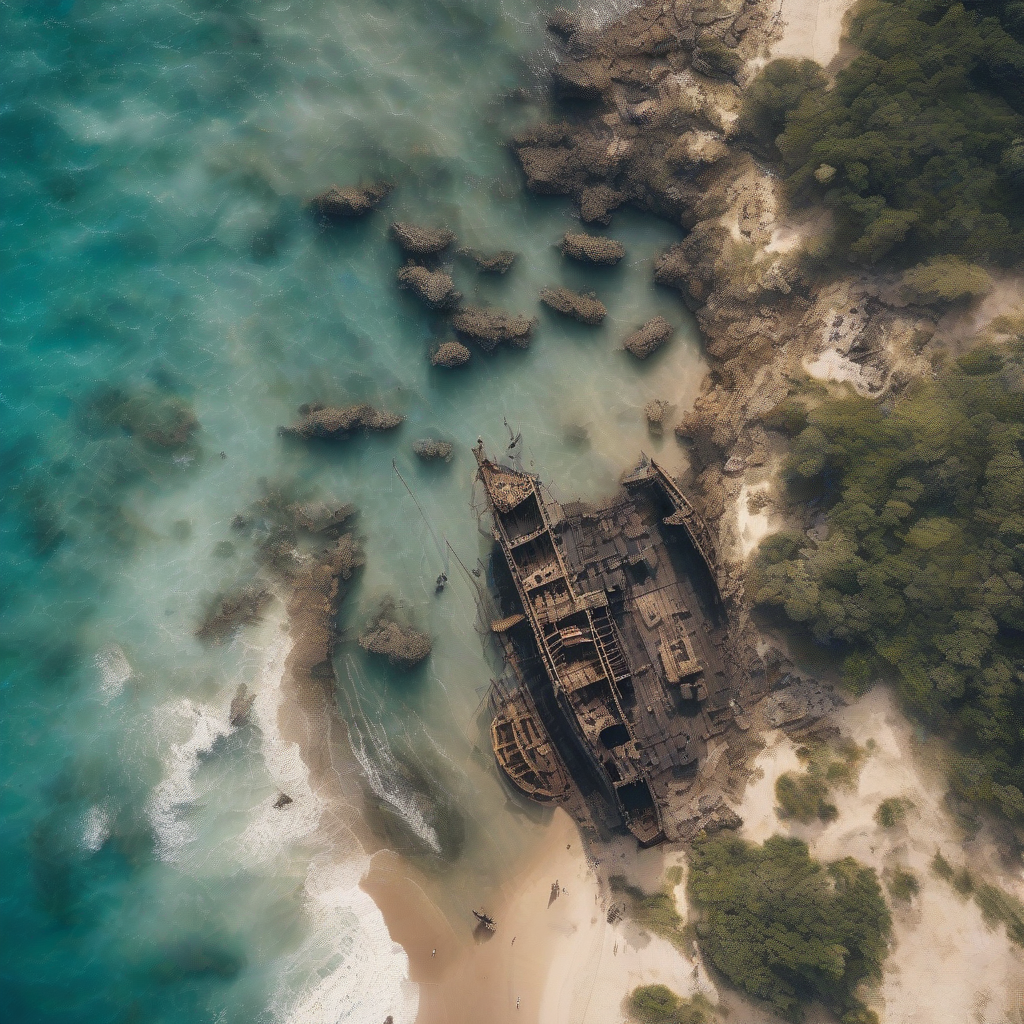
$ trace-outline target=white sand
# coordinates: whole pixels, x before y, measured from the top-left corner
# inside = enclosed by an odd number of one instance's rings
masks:
[[[774,784],[781,773],[801,768],[792,741],[775,733],[755,764],[764,776],[748,785],[738,810],[745,822],[742,835],[759,843],[775,832],[799,836],[809,843],[813,855],[827,861],[850,855],[880,871],[897,864],[914,871],[921,885],[921,894],[908,906],[901,905],[894,911],[894,948],[887,961],[881,986],[867,997],[884,1024],[938,1024],[942,1022],[1018,1022],[1024,991],[1024,958],[1002,929],[988,930],[975,903],[960,899],[949,885],[932,874],[928,866],[937,848],[956,866],[969,862],[972,870],[994,875],[998,859],[992,842],[981,837],[963,851],[958,831],[941,802],[946,787],[939,771],[928,768],[913,752],[913,729],[894,706],[888,691],[879,688],[838,715],[841,728],[863,746],[872,738],[877,745],[864,762],[855,789],[834,791],[832,798],[839,810],[838,820],[827,825],[779,822],[774,813]],[[879,803],[890,796],[906,797],[915,804],[903,824],[891,829],[880,829],[873,817]],[[1020,894],[1024,883],[1019,878],[993,877],[995,882]]]
[[[853,5],[853,0],[781,0],[780,21],[783,27],[783,34],[772,48],[771,58],[789,57],[813,59],[825,67],[838,55],[843,29],[842,22],[847,10]]]

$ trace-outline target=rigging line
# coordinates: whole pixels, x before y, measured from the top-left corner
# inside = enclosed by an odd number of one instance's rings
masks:
[[[426,514],[408,483],[402,475],[397,466],[396,460],[392,459],[392,464],[395,472],[412,498],[431,535],[443,564],[445,560],[445,551],[440,542]]]

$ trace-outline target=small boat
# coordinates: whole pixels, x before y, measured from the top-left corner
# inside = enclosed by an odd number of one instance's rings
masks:
[[[496,925],[492,918],[485,913],[474,910],[472,912],[480,925],[489,931],[493,933],[496,929]]]

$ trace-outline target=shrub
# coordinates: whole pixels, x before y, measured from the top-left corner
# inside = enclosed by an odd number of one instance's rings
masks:
[[[891,897],[896,901],[909,902],[920,893],[920,885],[916,876],[913,872],[896,866],[889,874],[886,880],[887,887]]]
[[[901,286],[904,294],[909,300],[923,304],[949,304],[959,300],[976,298],[985,295],[992,288],[992,280],[986,271],[978,266],[970,264],[955,256],[933,257],[927,262],[904,272]]]
[[[710,1024],[714,1016],[714,1007],[700,992],[689,999],[682,999],[665,986],[658,984],[638,987],[631,992],[627,1003],[630,1016],[640,1024]]]
[[[768,1004],[787,1020],[800,1020],[804,1003],[817,999],[841,1015],[869,1014],[853,993],[862,981],[879,976],[892,924],[874,871],[849,857],[826,866],[811,859],[805,842],[775,835],[760,846],[729,835],[696,841],[689,881],[689,897],[700,915],[696,930],[704,954],[733,985]]]
[[[905,817],[906,809],[904,801],[896,797],[891,797],[882,801],[876,810],[874,817],[879,826],[883,828],[891,828],[902,822]]]
[[[684,947],[687,936],[683,919],[679,913],[671,889],[681,881],[681,868],[672,871],[667,888],[654,893],[646,893],[641,889],[628,883],[623,875],[612,875],[609,880],[612,892],[626,897],[628,915],[639,925],[668,940],[679,948]]]

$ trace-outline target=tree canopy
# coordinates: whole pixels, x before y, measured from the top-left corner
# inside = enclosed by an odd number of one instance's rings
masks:
[[[948,253],[1009,263],[1019,259],[1024,248],[1024,5],[1018,0],[954,3],[949,0],[861,0],[848,18],[847,36],[859,55],[838,73],[832,88],[814,62],[786,59],[770,62],[748,89],[739,126],[775,154],[786,172],[788,193],[798,202],[822,201],[836,216],[836,250],[863,264],[890,258],[905,263]]]
[[[854,991],[862,981],[878,975],[887,951],[891,920],[874,871],[849,858],[825,866],[810,857],[807,845],[800,840],[775,835],[760,846],[729,835],[696,841],[688,886],[690,899],[699,912],[697,931],[703,953],[730,982],[754,997],[767,1001],[777,1013],[790,1020],[800,1020],[803,1003],[818,998],[841,1016],[843,1024],[861,1024],[878,1018],[860,1003]]]
[[[1012,817],[1024,823],[1024,535],[1024,339],[979,346],[932,380],[917,382],[890,408],[859,397],[831,397],[799,418],[791,408],[775,420],[795,433],[784,473],[792,502],[819,499],[826,513],[829,535],[817,544],[803,534],[777,534],[763,542],[752,569],[750,587],[755,604],[808,631],[842,660],[847,679],[855,685],[880,677],[892,678],[909,709],[936,727],[953,727],[963,751],[953,774],[954,785],[967,799],[992,801]]]

